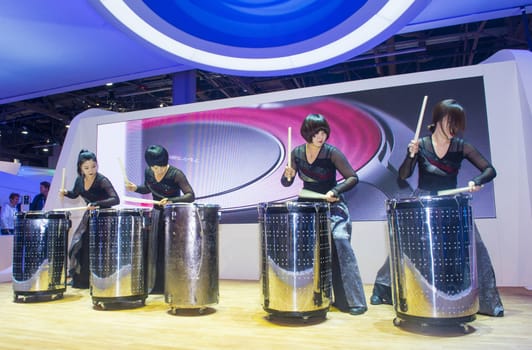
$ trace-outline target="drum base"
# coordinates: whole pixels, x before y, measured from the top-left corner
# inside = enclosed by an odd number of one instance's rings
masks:
[[[51,291],[53,290],[47,291],[34,291],[28,292],[14,291],[14,302],[18,303],[19,302],[38,302],[58,300],[63,298],[63,294],[66,290],[66,288],[62,288]]]
[[[466,333],[468,332],[469,328],[467,324],[468,322],[472,322],[476,319],[476,315],[474,315],[452,318],[435,318],[423,317],[408,315],[398,312],[396,312],[397,317],[393,320],[393,324],[398,327],[404,324],[411,324],[423,327],[449,327],[458,326],[463,328]]]
[[[92,301],[94,306],[98,309],[104,310],[109,309],[114,309],[135,308],[145,306],[145,301],[148,295],[142,295],[122,297],[92,297]]]
[[[288,311],[280,311],[267,308],[263,309],[268,313],[270,317],[289,318],[299,318],[305,320],[312,318],[320,318],[325,319],[328,311],[328,308],[320,310],[316,310],[304,312]]]

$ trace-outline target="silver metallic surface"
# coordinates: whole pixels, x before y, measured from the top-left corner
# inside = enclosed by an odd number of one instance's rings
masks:
[[[148,237],[151,220],[151,210],[142,208],[125,208],[121,209],[98,209],[90,212],[90,239],[89,248],[90,270],[90,290],[93,301],[98,300],[107,301],[136,300],[134,299],[144,300],[148,293],[146,270],[149,263],[147,258],[148,246]]]
[[[329,204],[318,202],[287,202],[285,203],[261,203],[258,207],[262,249],[262,271],[261,275],[263,304],[264,310],[272,314],[283,316],[311,316],[315,314],[325,314],[330,306],[332,281],[331,276],[331,241],[329,223]]]
[[[453,196],[425,197],[387,200],[386,205],[387,209],[391,255],[392,287],[395,311],[400,316],[441,319],[458,319],[475,315],[478,310],[478,294],[475,247],[475,241],[469,195],[457,195]]]
[[[13,267],[12,284],[14,292],[25,292],[45,294],[62,292],[66,290],[66,259],[68,232],[71,226],[70,212],[66,211],[32,211],[16,213],[15,222],[15,233],[13,245]]]
[[[220,214],[218,205],[211,205],[184,203],[177,203],[165,206],[164,210],[166,235],[165,254],[165,300],[172,309],[185,308],[204,308],[218,303],[219,299],[218,231]]]

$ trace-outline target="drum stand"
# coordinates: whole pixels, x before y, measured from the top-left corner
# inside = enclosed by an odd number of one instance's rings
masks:
[[[145,302],[148,295],[136,295],[138,296],[116,297],[92,297],[92,301],[93,305],[96,309],[102,310],[113,309],[120,309],[141,307],[146,305]]]
[[[14,297],[13,301],[16,303],[21,302],[30,302],[51,301],[58,300],[63,298],[63,294],[66,290],[66,288],[60,289],[53,291],[29,292],[24,292],[18,291],[14,292]]]
[[[467,316],[454,318],[436,318],[420,317],[409,315],[403,314],[397,311],[396,316],[393,320],[393,325],[397,327],[407,326],[409,324],[423,328],[428,327],[460,327],[464,334],[468,334],[472,332],[473,328],[467,323],[476,320],[476,315]]]

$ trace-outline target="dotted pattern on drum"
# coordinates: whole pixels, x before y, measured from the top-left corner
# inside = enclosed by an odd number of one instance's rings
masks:
[[[49,214],[42,212],[30,212],[28,213],[18,213],[15,220],[15,233],[13,245],[13,278],[16,290],[32,291],[53,289],[66,287],[66,252],[67,236],[71,223],[67,214]],[[28,281],[32,285],[25,285],[23,281]],[[44,284],[40,283],[43,276],[45,279]]]
[[[286,205],[275,204],[266,208],[259,206],[259,222],[261,231],[262,249],[262,270],[261,275],[265,310],[271,312],[288,312],[292,315],[302,315],[320,308],[328,307],[332,290],[332,280],[328,207],[310,204],[287,203]]]
[[[458,208],[442,207],[437,207],[424,210],[408,209],[397,210],[395,220],[397,226],[400,248],[427,281],[433,281],[433,285],[439,290],[451,295],[462,292],[471,286],[470,266],[471,264],[469,232],[469,220],[471,213],[469,207]]]
[[[121,286],[118,294],[139,295],[146,293],[145,278],[145,248],[147,243],[144,233],[143,217],[137,211],[126,212],[104,213],[92,215],[90,221],[90,252],[89,256],[90,262],[90,269],[93,280],[98,279],[103,290],[107,284],[116,289],[115,283],[120,282],[128,285]]]

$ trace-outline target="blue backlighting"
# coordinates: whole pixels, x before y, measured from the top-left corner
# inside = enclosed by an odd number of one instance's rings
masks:
[[[308,40],[330,30],[347,19],[363,7],[367,1],[359,0],[229,0],[206,1],[188,0],[162,1],[158,0],[145,0],[144,2],[154,13],[174,27],[192,36],[211,42],[234,47],[259,48],[274,47],[288,45]]]

